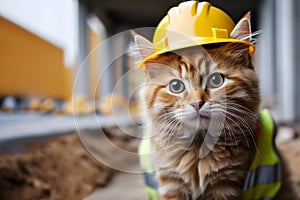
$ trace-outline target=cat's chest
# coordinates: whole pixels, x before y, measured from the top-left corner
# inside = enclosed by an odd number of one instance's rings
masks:
[[[199,155],[197,149],[194,149],[187,152],[183,155],[180,157],[179,162],[175,168],[176,173],[177,173],[183,181],[191,187],[192,196],[195,198],[200,196],[205,190],[209,183],[209,176],[210,176],[224,167],[224,163],[220,162],[217,162],[217,161],[213,153],[209,154],[204,158],[199,159]]]

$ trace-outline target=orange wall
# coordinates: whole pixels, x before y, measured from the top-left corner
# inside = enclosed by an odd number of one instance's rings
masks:
[[[98,33],[95,32],[90,28],[87,29],[88,41],[88,49],[89,57],[88,55],[89,67],[89,85],[91,94],[91,97],[99,98],[99,91],[100,89],[98,87],[100,75],[100,56],[101,50],[98,46],[100,43],[102,38],[101,37]]]
[[[59,48],[30,32],[9,21],[2,17],[0,17],[0,96],[8,95],[21,96],[32,96],[30,95],[45,97],[50,97],[63,99],[67,99],[71,96],[72,77],[72,73],[71,69],[65,68],[63,64],[63,51]]]

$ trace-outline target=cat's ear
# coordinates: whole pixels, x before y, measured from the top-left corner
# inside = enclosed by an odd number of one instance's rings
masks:
[[[146,59],[146,58],[154,53],[155,53],[154,47],[152,43],[144,37],[138,34],[133,31],[131,33],[134,39],[134,41],[140,56],[142,60]]]
[[[148,40],[144,37],[140,35],[133,31],[131,33],[134,39],[135,44],[141,58],[143,60],[155,53],[154,45]],[[147,63],[145,67],[145,72],[148,80],[157,78],[158,77],[167,72],[166,66],[162,66],[161,64],[155,63]]]
[[[146,65],[146,67],[145,72],[148,80],[158,79],[162,79],[168,74],[170,74],[170,70],[167,66],[159,64],[160,63],[150,63]]]
[[[251,24],[250,22],[251,14],[252,13],[248,12],[247,13],[237,24],[233,30],[230,35],[230,37],[234,39],[248,41],[246,42],[251,42]]]
[[[251,37],[251,24],[250,22],[251,14],[252,13],[248,12],[244,16],[237,24],[234,28],[230,35],[230,38],[238,40],[246,41],[247,42],[251,42],[252,38]],[[249,52],[249,46],[245,44],[241,43],[228,43],[226,46],[230,51],[232,54],[235,54],[237,59],[240,58],[244,60],[246,57],[248,60]]]

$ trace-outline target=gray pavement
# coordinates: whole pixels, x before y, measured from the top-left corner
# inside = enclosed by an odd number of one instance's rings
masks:
[[[127,200],[147,200],[148,198],[146,194],[146,192],[142,174],[141,174],[119,173],[118,174],[114,176],[113,180],[111,182],[107,187],[99,189],[90,195],[83,199],[86,200],[120,200],[118,199]]]
[[[111,126],[128,124],[132,123],[128,116],[124,115],[117,115],[117,117],[111,116],[95,115],[95,114],[80,116],[63,116],[51,114],[47,114],[31,112],[7,113],[0,112],[0,141],[9,140],[19,138],[28,138],[44,136],[55,135],[61,134],[77,130],[92,129],[96,129],[100,127],[107,126]]]

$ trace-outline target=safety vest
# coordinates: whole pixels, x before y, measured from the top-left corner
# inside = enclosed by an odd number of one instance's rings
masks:
[[[260,112],[261,127],[260,134],[258,137],[258,141],[256,154],[249,170],[247,174],[246,180],[244,186],[243,200],[270,200],[274,198],[280,189],[282,184],[282,175],[283,177],[281,161],[274,144],[274,140],[276,133],[276,126],[271,116],[270,112],[266,108]],[[139,149],[139,154],[141,167],[144,172],[144,176],[146,184],[146,189],[150,200],[159,200],[158,189],[158,183],[155,174],[154,168],[151,161],[151,143],[150,138],[151,132],[151,128],[146,128],[144,132],[144,138],[141,143]]]

